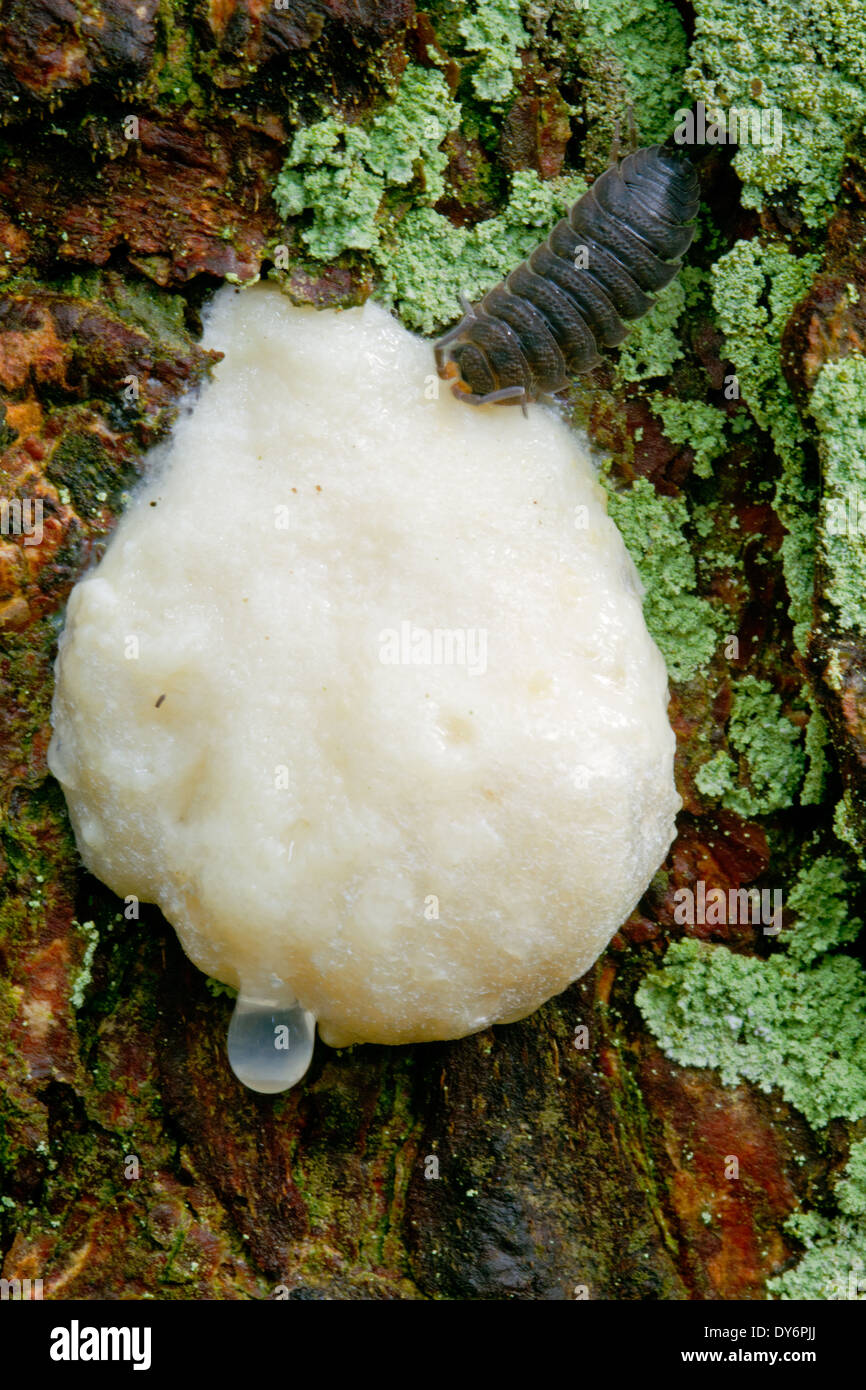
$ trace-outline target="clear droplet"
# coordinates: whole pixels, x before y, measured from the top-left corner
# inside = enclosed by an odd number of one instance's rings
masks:
[[[250,1089],[267,1094],[278,1093],[296,1084],[305,1074],[312,1058],[315,1040],[316,1018],[288,995],[278,1000],[259,998],[245,994],[241,987],[228,1031],[227,1048],[230,1065],[237,1078]]]

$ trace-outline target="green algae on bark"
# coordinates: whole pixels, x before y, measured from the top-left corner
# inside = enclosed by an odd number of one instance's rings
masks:
[[[586,188],[583,180],[575,176],[542,181],[529,169],[512,174],[511,195],[502,213],[468,228],[457,227],[431,207],[419,207],[407,213],[380,257],[381,285],[378,297],[396,310],[407,326],[428,333],[460,316],[458,295],[462,293],[474,302],[514,268],[542,240],[546,230],[558,220]]]
[[[778,113],[779,140],[765,144],[741,141],[733,161],[743,184],[742,201],[745,207],[761,208],[774,194],[794,192],[806,224],[820,227],[838,193],[847,139],[859,131],[866,116],[866,12],[860,0],[825,0],[819,5],[804,5],[797,0],[695,0],[695,35],[684,80],[691,97],[724,112],[733,107]]]
[[[684,400],[666,397],[657,392],[650,399],[654,412],[661,420],[667,437],[678,447],[689,445],[694,452],[694,471],[699,478],[711,478],[713,471],[713,463],[724,453],[727,446],[725,429],[727,417],[716,407],[699,400]]]
[[[471,83],[476,96],[483,102],[502,102],[514,89],[514,71],[519,65],[519,50],[528,47],[530,41],[521,21],[518,7],[510,0],[476,0],[475,5],[459,19],[458,30],[467,52],[481,56],[471,74]]]
[[[843,1216],[833,1221],[814,1211],[795,1213],[786,1224],[786,1229],[803,1242],[806,1251],[795,1267],[768,1281],[768,1292],[782,1300],[866,1300],[866,1223]]]
[[[653,306],[645,316],[629,327],[629,334],[619,349],[617,372],[624,382],[636,382],[669,375],[674,365],[683,355],[683,347],[677,332],[678,324],[686,305],[685,289],[679,276],[660,292]]]
[[[856,959],[837,950],[855,939],[863,923],[849,912],[850,869],[839,857],[823,855],[806,864],[797,876],[787,900],[795,925],[783,927],[776,950],[767,960],[738,954],[726,947],[688,938],[670,945],[660,969],[647,974],[635,997],[646,1023],[666,1053],[683,1066],[716,1067],[725,1086],[748,1080],[767,1093],[776,1087],[818,1129],[836,1117],[858,1122],[866,1116],[866,974]],[[796,1213],[786,1225],[807,1247],[797,1266],[767,1283],[769,1292],[783,1298],[846,1298],[862,1296],[850,1287],[849,1271],[862,1272],[866,1246],[866,1141],[852,1144],[846,1180],[835,1189],[840,1215],[832,1220],[813,1211]]]
[[[809,481],[803,449],[807,433],[783,373],[781,358],[781,337],[794,305],[807,291],[822,259],[817,255],[794,256],[783,244],[740,240],[712,266],[714,307],[718,326],[724,334],[728,352],[734,364],[740,390],[757,425],[769,433],[782,466],[773,503],[787,533],[782,544],[783,567],[789,594],[795,644],[803,652],[811,623],[814,574],[816,487]]]
[[[695,780],[699,790],[745,818],[772,813],[792,805],[803,778],[805,761],[800,731],[782,712],[782,701],[770,683],[746,674],[736,682],[728,731],[730,744],[742,758],[741,770],[729,754],[721,750],[697,772]],[[745,780],[737,777],[740,770],[745,774]]]
[[[452,100],[441,73],[409,65],[392,103],[365,125],[347,125],[331,117],[298,131],[273,193],[282,216],[313,215],[300,234],[313,257],[327,261],[347,250],[367,251],[380,271],[379,297],[398,312],[408,327],[430,333],[456,316],[460,292],[476,300],[527,255],[552,225],[587,188],[577,175],[541,180],[532,169],[512,173],[510,196],[501,213],[470,228],[457,226],[433,207],[445,193],[444,174],[449,157],[441,147],[446,135],[459,126],[461,106]]]
[[[677,681],[687,680],[707,666],[718,644],[718,621],[711,605],[696,593],[696,564],[683,528],[689,523],[688,509],[683,499],[660,496],[647,479],[637,479],[629,490],[608,493],[608,510],[619,529],[634,561],[645,589],[644,614],[647,625],[664,658],[671,678]]]
[[[828,572],[823,594],[835,606],[841,626],[866,635],[866,359],[852,354],[840,361],[828,362],[819,373],[809,404],[818,429],[822,469],[822,492],[819,517],[819,549]]]
[[[460,106],[451,99],[447,83],[439,72],[409,65],[392,100],[366,124],[347,124],[330,117],[297,131],[273,192],[281,216],[289,217],[313,210],[313,222],[301,230],[301,237],[314,257],[327,261],[347,249],[373,250],[380,244],[386,194],[417,184],[412,201],[428,206],[439,200],[445,192],[443,176],[449,157],[440,147],[447,133],[459,126]]]
[[[738,954],[724,946],[688,939],[670,945],[662,969],[647,976],[635,996],[648,1027],[668,1055],[683,1066],[714,1067],[728,1086],[746,1079],[768,1092],[775,1087],[817,1128],[836,1118],[858,1120],[866,1116],[866,976],[858,962],[848,955],[829,955],[805,967],[780,952],[766,960]]]
[[[406,1272],[406,1257],[400,1250],[401,1195],[411,1186],[406,1166],[416,1162],[410,1137],[410,1108],[388,1102],[408,1075],[403,1060],[382,1059],[360,1051],[356,1057],[332,1059],[301,1096],[287,1098],[275,1111],[276,1127],[269,1114],[229,1090],[232,1083],[221,1071],[214,1039],[224,1001],[196,994],[182,961],[175,958],[171,939],[138,942],[131,932],[128,944],[130,961],[141,956],[147,975],[132,989],[113,980],[114,994],[125,1002],[116,1016],[103,1009],[97,1041],[93,1002],[106,991],[106,954],[112,941],[104,938],[88,965],[93,976],[89,983],[82,974],[85,946],[74,931],[69,986],[87,987],[79,1014],[71,1020],[85,1039],[93,1035],[83,1052],[96,1084],[77,1086],[94,1124],[86,1143],[52,1146],[62,1162],[92,1149],[91,1161],[82,1166],[81,1182],[68,1168],[41,1204],[52,1211],[76,1211],[76,1220],[85,1200],[84,1181],[93,1179],[110,1203],[129,1218],[129,1255],[109,1276],[97,1272],[95,1290],[104,1297],[122,1290],[127,1296],[153,1286],[155,1269],[163,1289],[174,1285],[203,1297],[225,1288],[267,1297],[267,1274],[282,1260],[292,1283],[306,1279],[315,1290],[328,1290],[331,1297],[362,1289],[412,1295],[408,1279],[399,1281],[396,1272]],[[509,202],[487,221],[456,227],[433,207],[432,195],[444,177],[443,151],[431,120],[424,125],[422,102],[401,104],[403,127],[397,118],[397,100],[375,106],[384,119],[388,148],[378,158],[378,170],[368,160],[369,147],[358,148],[351,178],[362,207],[355,221],[370,239],[369,249],[348,244],[341,252],[349,261],[365,260],[380,269],[381,293],[410,326],[431,331],[456,313],[456,292],[482,293],[525,254],[583,189],[578,178],[542,182],[533,172],[506,172],[495,161],[495,126],[518,80],[519,22],[510,0],[474,7],[475,32],[483,37],[490,30],[490,44],[458,31],[459,10],[444,0],[430,6],[438,34],[449,50],[460,55],[462,72],[455,100],[450,87],[442,108],[425,115],[437,117],[444,132],[461,100],[464,135],[468,121],[481,122],[485,169],[494,171],[485,187],[485,200],[495,207],[511,179]],[[414,1063],[421,1077],[416,1112],[429,1128],[425,1148],[443,1155],[444,1185],[414,1182],[416,1216],[428,1215],[427,1222],[411,1220],[405,1238],[415,1243],[419,1286],[434,1297],[442,1288],[488,1296],[512,1275],[519,1277],[521,1260],[511,1258],[520,1211],[531,1185],[513,1161],[495,1170],[498,1193],[511,1188],[500,1227],[479,1225],[470,1209],[483,1206],[485,1179],[490,1176],[491,1152],[513,1139],[516,1153],[535,1130],[545,1092],[555,1093],[549,1112],[557,1118],[550,1132],[564,1135],[558,1166],[548,1165],[555,1213],[549,1226],[550,1246],[569,1240],[568,1223],[562,1216],[562,1200],[553,1175],[570,1171],[571,1149],[578,1140],[585,1154],[587,1105],[570,1128],[567,1108],[556,1110],[556,1098],[571,1094],[561,1076],[548,1069],[547,1048],[558,1043],[563,1060],[570,1049],[571,1010],[579,990],[545,1009],[543,1015],[520,1027],[521,1043],[538,1064],[530,1069],[530,1093],[518,1124],[512,1109],[508,1127],[498,1122],[497,1111],[487,1131],[468,1120],[475,1098],[496,1112],[476,1067],[467,1069],[466,1056],[477,1056],[486,1076],[493,1049],[497,1079],[501,1068],[514,1067],[513,1097],[526,1099],[526,1079],[504,1029],[494,1040],[484,1037],[465,1046],[418,1053]],[[656,494],[647,482],[612,498],[611,514],[621,507],[621,524],[648,590],[647,609],[675,680],[704,671],[724,628],[715,590],[711,602],[700,596],[711,591],[706,583],[725,559],[718,546],[709,564],[702,523],[710,516],[711,489],[703,484],[723,483],[720,470],[711,469],[718,442],[717,424],[697,397],[700,390],[687,341],[698,315],[685,314],[691,308],[686,268],[649,316],[636,326],[618,359],[617,390],[624,383],[667,377],[677,367],[676,390],[688,392],[688,399],[659,395],[653,408],[675,446],[696,445],[695,481],[676,477],[659,478],[663,489]],[[728,339],[747,404],[760,428],[768,433],[785,473],[778,493],[779,508],[789,534],[785,541],[786,576],[796,605],[799,637],[805,633],[811,595],[817,492],[809,483],[802,455],[808,442],[787,405],[790,399],[781,369],[780,334],[793,302],[808,286],[817,258],[794,256],[782,243],[737,242],[730,259],[721,257],[713,281],[717,293],[718,322]],[[591,172],[604,165],[614,118],[621,117],[627,99],[635,102],[641,140],[665,133],[680,100],[679,87],[687,58],[680,15],[668,0],[586,0],[581,6],[536,0],[525,7],[523,20],[529,32],[554,22],[551,16],[571,23],[561,60],[571,106],[590,118],[580,157]],[[236,57],[228,52],[227,36],[215,32],[200,52],[199,39],[211,22],[205,14],[199,29],[186,35],[179,27],[189,7],[177,3],[163,5],[157,41],[159,55],[147,81],[157,91],[160,109],[169,110],[174,100],[190,101],[198,108],[211,99],[211,78]],[[802,971],[842,957],[825,954],[839,949],[856,929],[856,919],[848,918],[838,870],[819,859],[797,880],[812,904],[821,904],[822,912],[808,919],[795,885],[788,902],[800,921],[783,958]],[[855,1145],[849,1161],[849,1178],[838,1184],[836,1194],[844,1222],[835,1225],[822,1217],[799,1216],[799,1233],[812,1244],[797,1271],[789,1271],[774,1290],[787,1297],[797,1278],[810,1297],[821,1287],[816,1262],[847,1258],[858,1238],[854,1223],[860,1214],[844,1183],[856,1178]],[[40,873],[14,882],[30,853],[37,854],[20,816],[3,828],[15,898],[6,901],[7,942],[37,931],[53,904],[37,880],[57,873],[58,853],[33,859]],[[323,249],[341,230],[336,202],[341,140],[315,160],[316,127],[306,127],[312,144],[302,162],[290,168],[301,182],[300,230],[321,231]],[[807,147],[808,125],[794,125],[793,142],[785,146],[785,187],[794,188],[803,174],[803,205],[810,218],[835,180],[826,163],[841,148],[830,125],[840,129],[853,119],[853,110],[829,111],[816,117],[816,158],[813,166],[795,164]],[[155,1173],[160,1170],[151,1195],[133,1196],[133,1187],[120,1181],[112,1186],[114,1152],[107,1145],[126,1147],[125,1126],[153,1129],[145,1162]],[[454,1227],[466,1227],[465,1249],[459,1247],[459,1238],[444,1232],[434,1207],[449,1195],[448,1142],[442,1138],[460,1132],[460,1148],[477,1143],[477,1161],[467,1165],[467,1181],[457,1195],[451,1182],[451,1201],[470,1188],[471,1199],[453,1207]],[[183,1005],[168,1009],[178,1041],[159,1061],[150,1054],[159,1027],[155,1003],[166,990],[171,999],[178,979],[187,993]],[[320,92],[306,92],[306,106],[297,102],[299,84],[318,71],[319,58],[314,52],[300,61],[277,105],[281,113],[288,97],[294,114],[307,118]],[[381,1211],[365,1214],[361,1209],[373,1199],[365,1159],[378,1068],[384,1078],[370,1149],[376,1156],[373,1175],[386,1199]],[[827,21],[839,41],[845,67],[857,22],[857,11],[840,0]],[[268,92],[257,79],[255,55],[244,37],[236,65],[239,83],[252,83],[257,100]],[[254,1275],[241,1264],[232,1267],[232,1247],[243,1251],[237,1231],[251,1232],[254,1247]],[[791,708],[788,647],[760,670],[787,681],[785,708]],[[819,715],[811,717],[804,742],[817,767],[824,742]],[[203,1266],[212,1272],[197,1282],[182,1246],[201,1238]],[[39,767],[38,720],[21,736],[29,770]],[[615,1145],[601,1141],[596,1180],[602,1181],[613,1172]],[[739,770],[735,762],[717,764],[719,795],[734,788]],[[96,1225],[95,1249],[110,1244],[122,1249],[123,1229]],[[234,1110],[217,1139],[212,1132],[211,1115],[219,1113],[226,1094],[235,1097]],[[103,491],[103,479],[80,475],[82,510]],[[9,1126],[19,1175],[34,1161],[23,1153],[17,1162],[22,1123]],[[756,720],[763,708],[773,721],[782,711],[767,691],[754,701]],[[256,1169],[273,1164],[279,1179],[272,1189],[256,1187]],[[740,547],[730,555],[733,580],[748,589]],[[477,1251],[480,1237],[493,1251],[487,1276],[479,1276]],[[359,124],[333,123],[372,138],[375,116],[364,116]],[[748,753],[760,765],[755,739],[743,738],[747,751],[739,751],[746,778],[750,772]],[[699,27],[691,55],[693,65],[708,50],[706,31]],[[796,753],[799,744],[786,719],[777,751],[789,747]],[[848,789],[836,823],[854,821],[852,794]],[[694,490],[672,510],[665,505],[676,499],[661,494],[681,486]],[[568,1219],[578,1227],[592,1204],[575,1202]],[[698,19],[721,15],[721,6],[698,0]],[[155,129],[147,158],[154,159],[169,129]],[[80,917],[103,926],[103,913],[75,904]],[[17,1009],[16,997],[0,999],[4,1025]],[[193,261],[199,272],[223,274],[216,261]],[[763,200],[771,188],[759,169],[754,182]],[[736,4],[736,14],[748,15],[751,26],[757,4]],[[494,23],[497,13],[511,16],[497,41]],[[169,1123],[165,1130],[158,1115],[159,1099],[164,1094]],[[478,214],[478,196],[464,198],[473,221]],[[87,261],[89,248],[76,242],[74,261]],[[822,794],[821,777],[816,775],[811,795],[817,805]],[[125,1054],[117,1039],[130,1027],[131,1045]],[[411,178],[402,183],[401,155],[411,164]],[[366,72],[365,81],[388,82],[387,73]],[[773,81],[789,80],[780,56]],[[844,13],[854,17],[847,37],[839,27]],[[716,34],[730,60],[734,40]],[[737,420],[749,418],[744,409],[733,415],[731,434],[737,435]],[[786,97],[786,110],[797,111],[798,93]],[[546,1020],[559,1018],[558,1032],[545,1033]],[[163,297],[182,314],[180,295]],[[63,865],[74,864],[74,850],[67,844]],[[227,1236],[222,1228],[228,1211],[235,1227]],[[453,16],[451,36],[445,36],[445,12]],[[387,1267],[378,1284],[370,1265]],[[171,160],[181,157],[185,126]],[[351,1202],[340,1197],[349,1174]],[[693,977],[683,971],[683,990],[687,995]],[[635,1228],[650,1241],[655,1227]],[[721,247],[731,244],[723,229],[717,234]],[[584,1085],[595,1085],[596,1072],[587,1072]],[[51,1105],[65,1104],[57,1086]],[[243,100],[232,104],[253,119]],[[153,255],[152,267],[156,275],[162,255]],[[419,86],[443,92],[426,78]],[[248,1224],[250,1210],[257,1210],[260,1220]],[[491,1212],[499,1194],[490,1197],[485,1212]],[[344,111],[355,105],[354,93],[343,104]],[[303,1122],[291,1130],[299,1106]],[[51,1114],[52,1133],[58,1127],[58,1113]],[[48,1110],[39,1122],[48,1134]],[[441,72],[458,66],[442,59]],[[112,1106],[123,1116],[121,1124],[111,1115]],[[833,420],[823,432],[829,437],[837,424]],[[182,259],[173,245],[168,253],[174,260]],[[161,948],[168,949],[168,966],[161,960]],[[197,1091],[202,1091],[201,1111],[196,1111]],[[249,167],[255,169],[258,156],[252,151]],[[751,28],[743,40],[754,47]],[[525,1268],[532,1266],[531,1240]],[[164,1234],[153,1213],[170,1229]],[[77,1242],[67,1239],[70,1258]],[[564,1264],[573,1265],[571,1245]],[[90,360],[96,356],[93,343],[87,348]],[[690,571],[687,557],[699,554]],[[395,1134],[390,1134],[391,1115],[396,1119]],[[261,43],[254,30],[249,44]],[[120,242],[111,254],[124,254]],[[439,1096],[430,1110],[429,1095]],[[819,53],[817,68],[827,66]],[[742,235],[741,219],[733,235]]]
[[[577,9],[582,28],[579,47],[581,65],[585,72],[585,115],[590,124],[605,116],[620,120],[627,105],[634,104],[642,142],[647,144],[664,141],[673,130],[673,113],[681,103],[687,55],[687,41],[681,18],[675,5],[667,0],[582,0]]]

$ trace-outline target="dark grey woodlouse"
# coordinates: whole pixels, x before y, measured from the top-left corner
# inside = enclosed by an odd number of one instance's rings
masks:
[[[437,372],[461,402],[476,405],[497,402],[525,403],[562,389],[572,375],[588,371],[599,362],[598,348],[616,345],[628,335],[625,321],[641,318],[655,302],[649,295],[665,287],[675,276],[694,233],[693,221],[699,206],[697,175],[686,155],[678,149],[657,145],[636,150],[608,167],[532,254],[474,306],[461,297],[465,317],[434,345]]]

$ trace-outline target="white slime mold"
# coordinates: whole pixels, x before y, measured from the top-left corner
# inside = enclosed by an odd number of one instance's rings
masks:
[[[123,516],[102,560],[73,590],[60,646],[49,763],[63,786],[82,859],[116,894],[158,904],[199,968],[241,991],[230,1031],[230,1061],[240,1079],[258,1091],[278,1091],[298,1080],[310,1060],[315,1026],[331,1046],[453,1038],[528,1014],[587,970],[634,906],[670,846],[677,807],[665,666],[644,625],[636,575],[584,452],[569,429],[544,407],[466,409],[446,390],[436,399],[430,348],[374,304],[341,313],[293,307],[275,288],[217,294],[204,340],[227,353]]]

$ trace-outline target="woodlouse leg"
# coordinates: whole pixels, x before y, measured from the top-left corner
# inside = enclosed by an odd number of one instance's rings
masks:
[[[451,391],[460,402],[478,406],[485,404],[490,404],[519,398],[525,417],[528,413],[526,409],[526,390],[521,384],[498,389],[482,395],[468,392],[455,383]]]

